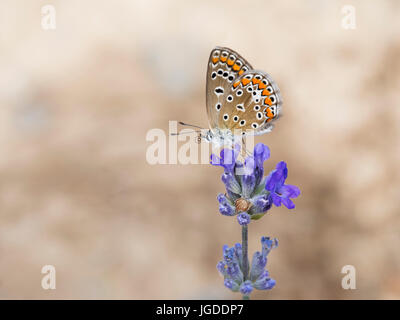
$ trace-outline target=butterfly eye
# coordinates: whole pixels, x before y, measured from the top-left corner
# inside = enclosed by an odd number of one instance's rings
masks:
[[[234,80],[234,76],[232,75],[231,74],[228,78],[228,81],[231,82]]]
[[[243,92],[242,90],[237,90],[236,95],[238,96],[242,96]]]
[[[220,104],[222,103],[217,103],[215,106],[216,110],[219,111],[220,110],[222,105]]]
[[[243,131],[242,134],[243,136],[246,135],[246,132]]]
[[[233,100],[233,96],[231,95],[230,94],[227,98],[227,99],[228,102],[232,102]]]
[[[229,115],[228,114],[224,114],[223,117],[224,121],[227,121],[229,119]]]
[[[211,75],[211,79],[213,80],[217,77],[217,73],[214,71]]]
[[[248,91],[249,93],[253,91],[253,89],[250,85],[247,89],[247,93]]]
[[[245,120],[241,120],[240,122],[240,126],[244,126],[246,123],[246,121]]]
[[[217,72],[217,73],[220,77],[223,73],[223,70],[221,69],[220,68]]]
[[[260,106],[259,105],[255,105],[253,109],[255,110],[253,111],[259,111],[260,110]]]
[[[263,117],[263,116],[262,112],[258,112],[257,115],[257,119],[261,120]]]
[[[252,123],[252,127],[255,129],[258,128],[258,123]]]
[[[223,78],[226,79],[227,78],[229,73],[225,71],[223,74]]]
[[[239,118],[236,114],[233,118],[233,121],[236,122],[240,119]]]

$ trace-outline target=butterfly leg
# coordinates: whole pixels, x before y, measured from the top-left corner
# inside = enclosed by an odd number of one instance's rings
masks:
[[[243,157],[250,156],[251,154],[251,152],[247,149],[246,145],[246,141],[245,137],[242,137],[242,155]]]

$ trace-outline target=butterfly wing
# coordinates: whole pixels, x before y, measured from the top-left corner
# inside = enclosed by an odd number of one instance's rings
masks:
[[[278,119],[282,104],[282,100],[278,86],[268,74],[257,70],[249,70],[234,80],[227,91],[224,96],[225,102],[222,106],[219,112],[218,122],[217,126],[222,129],[228,129],[232,131],[237,130],[247,131],[247,134],[259,135],[271,131],[273,127],[273,122]]]
[[[215,129],[219,124],[219,120],[221,111],[226,103],[226,98],[227,92],[231,92],[232,84],[242,75],[253,68],[251,66],[246,60],[233,50],[223,47],[217,47],[212,50],[209,59],[208,64],[206,86],[206,101],[209,124],[211,130]]]

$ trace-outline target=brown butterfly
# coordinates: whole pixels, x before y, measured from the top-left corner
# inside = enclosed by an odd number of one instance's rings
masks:
[[[245,135],[261,135],[271,131],[273,127],[273,122],[277,120],[281,109],[282,101],[279,88],[273,80],[270,75],[262,71],[254,70],[250,64],[241,56],[231,49],[224,47],[215,47],[211,52],[208,63],[206,87],[206,104],[210,130],[203,136],[205,140],[217,145],[227,144],[227,140],[233,143]]]

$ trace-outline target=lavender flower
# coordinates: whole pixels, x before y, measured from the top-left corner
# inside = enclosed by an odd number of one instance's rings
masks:
[[[241,214],[237,219],[240,225],[248,224],[247,217],[242,214],[246,213],[252,221],[260,218],[271,208],[272,204],[279,206],[283,203],[286,207],[290,209],[294,208],[294,203],[289,199],[297,197],[301,191],[295,186],[283,184],[287,177],[287,167],[285,162],[280,162],[272,172],[265,178],[263,164],[270,156],[270,151],[268,147],[262,143],[258,143],[253,150],[253,154],[249,156],[242,162],[237,160],[240,150],[239,144],[233,149],[225,148],[220,153],[219,157],[214,154],[211,155],[211,164],[223,167],[222,181],[226,189],[226,194],[219,194],[217,198],[219,203],[219,210],[222,215],[232,216]]]
[[[237,216],[237,220],[242,228],[242,244],[237,244],[230,249],[226,244],[223,248],[223,259],[217,264],[217,268],[224,277],[224,286],[235,292],[241,292],[244,298],[249,298],[250,293],[255,289],[262,290],[271,290],[276,283],[270,276],[266,269],[268,255],[273,248],[277,247],[279,241],[266,237],[261,237],[262,250],[254,253],[250,267],[248,257],[248,225],[250,221],[260,219],[274,205],[279,207],[283,203],[288,209],[293,209],[295,205],[291,199],[300,196],[300,190],[296,186],[285,184],[288,173],[287,164],[282,161],[277,164],[276,169],[270,172],[268,176],[264,178],[264,163],[270,156],[270,150],[266,145],[259,143],[255,147],[252,155],[245,158],[243,162],[237,160],[240,148],[237,144],[234,149],[223,149],[219,157],[213,154],[209,163],[223,167],[222,181],[225,185],[226,193],[217,195],[220,213],[227,216]]]
[[[266,181],[265,189],[269,191],[271,195],[274,205],[279,206],[283,203],[288,209],[292,209],[296,206],[290,198],[295,198],[300,195],[300,191],[297,186],[285,184],[286,179],[288,174],[287,164],[282,161],[277,164],[276,169],[271,172],[268,177]]]
[[[272,249],[277,247],[278,243],[276,239],[271,239],[263,236],[261,240],[262,248],[261,252],[256,252],[253,257],[250,273],[250,277],[245,276],[241,263],[242,257],[242,253],[241,251],[242,247],[239,243],[230,249],[226,244],[223,248],[223,259],[217,265],[218,270],[224,278],[224,286],[234,292],[240,291],[243,295],[247,296],[252,292],[254,288],[260,290],[267,290],[272,289],[275,285],[275,280],[271,279],[268,272],[265,268],[267,263],[267,256]]]

